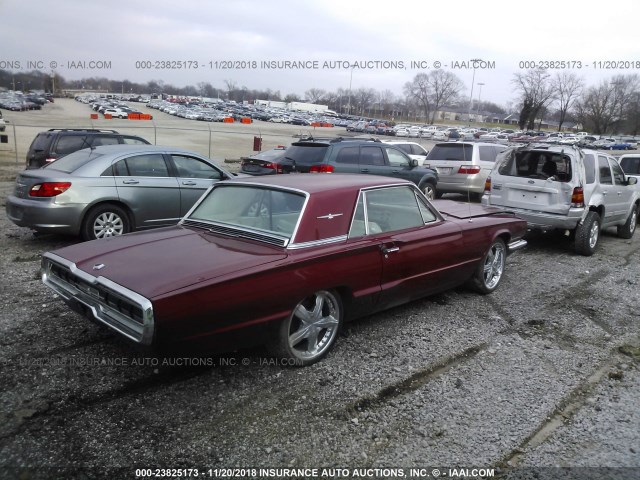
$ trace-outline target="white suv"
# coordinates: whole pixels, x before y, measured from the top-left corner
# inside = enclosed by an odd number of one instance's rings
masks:
[[[491,175],[487,180],[482,203],[506,208],[527,221],[530,229],[541,230],[562,229],[575,236],[575,252],[588,256],[593,254],[597,245],[601,229],[616,226],[618,235],[623,238],[631,238],[636,230],[640,200],[640,193],[635,186],[638,179],[626,176],[616,159],[609,155],[593,150],[582,150],[573,146],[566,147],[533,145],[510,149],[499,156]]]

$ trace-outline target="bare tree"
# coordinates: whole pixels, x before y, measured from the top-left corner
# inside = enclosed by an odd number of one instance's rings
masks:
[[[562,126],[566,119],[569,110],[577,100],[581,94],[584,87],[584,80],[573,72],[559,71],[551,81],[551,84],[555,94],[555,98],[558,103],[558,131],[561,131]]]
[[[362,116],[366,108],[370,107],[372,103],[376,97],[376,92],[374,89],[361,87],[353,92],[353,98],[354,102]]]
[[[308,90],[305,93],[306,100],[310,103],[314,103],[314,104],[320,101],[327,93],[325,90],[317,88],[312,88]]]
[[[419,107],[423,110],[425,118],[428,119],[431,111],[431,84],[429,80],[429,75],[426,73],[418,73],[411,82],[405,83],[403,90],[407,98],[407,99],[416,101]]]
[[[554,90],[551,84],[550,77],[546,70],[539,69],[537,70],[530,70],[525,73],[516,73],[512,82],[520,93],[522,105],[518,124],[520,129],[526,128],[531,129],[535,129],[535,121],[541,112],[543,107],[554,97]]]
[[[432,114],[430,120],[430,124],[434,123],[436,113],[440,107],[456,100],[459,94],[464,88],[463,82],[452,72],[438,69],[433,71],[429,76],[429,80],[432,92],[431,97]]]
[[[616,112],[619,112],[618,106],[615,100],[615,88],[609,80],[604,80],[597,86],[591,87],[585,92],[580,100],[576,102],[575,110],[578,121],[582,123],[584,127],[592,131],[596,134],[604,134],[609,132],[615,122],[616,116]]]
[[[424,113],[425,119],[431,123],[434,123],[436,113],[440,107],[456,99],[459,94],[464,88],[462,81],[455,75],[451,72],[443,70],[435,70],[429,73],[418,73],[411,82],[407,82],[404,86],[404,92],[408,99],[415,100]]]

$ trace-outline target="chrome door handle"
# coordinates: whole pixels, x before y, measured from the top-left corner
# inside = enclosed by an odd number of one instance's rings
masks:
[[[185,181],[181,183],[184,185],[189,186],[193,186],[197,185],[197,183],[193,181]]]
[[[137,180],[123,180],[122,183],[125,184],[139,184],[139,181]]]
[[[400,248],[396,246],[390,247],[386,247],[382,246],[381,249],[382,253],[384,254],[385,258],[387,258],[389,253],[399,252]]]

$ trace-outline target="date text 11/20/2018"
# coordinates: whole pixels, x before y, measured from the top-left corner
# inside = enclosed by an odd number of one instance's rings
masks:
[[[588,61],[588,62],[577,60],[527,60],[518,62],[519,69],[539,69],[543,70],[550,69],[592,69],[597,70],[601,69],[606,70],[623,70],[640,69],[640,60],[610,60]]]

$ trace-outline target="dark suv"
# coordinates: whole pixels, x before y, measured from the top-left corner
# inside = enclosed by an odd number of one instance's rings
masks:
[[[241,172],[251,175],[263,175],[281,173],[347,173],[372,174],[406,179],[414,182],[431,200],[435,196],[438,176],[435,170],[418,166],[418,161],[411,158],[400,149],[390,144],[383,143],[376,139],[351,139],[338,137],[330,139],[306,139],[294,143],[283,152],[281,156],[266,159],[251,157],[242,160]]]
[[[65,155],[85,148],[96,147],[102,145],[123,144],[138,145],[151,143],[141,137],[121,134],[114,130],[82,129],[50,129],[50,130],[38,133],[30,146],[26,159],[26,169],[33,169],[39,168]]]

